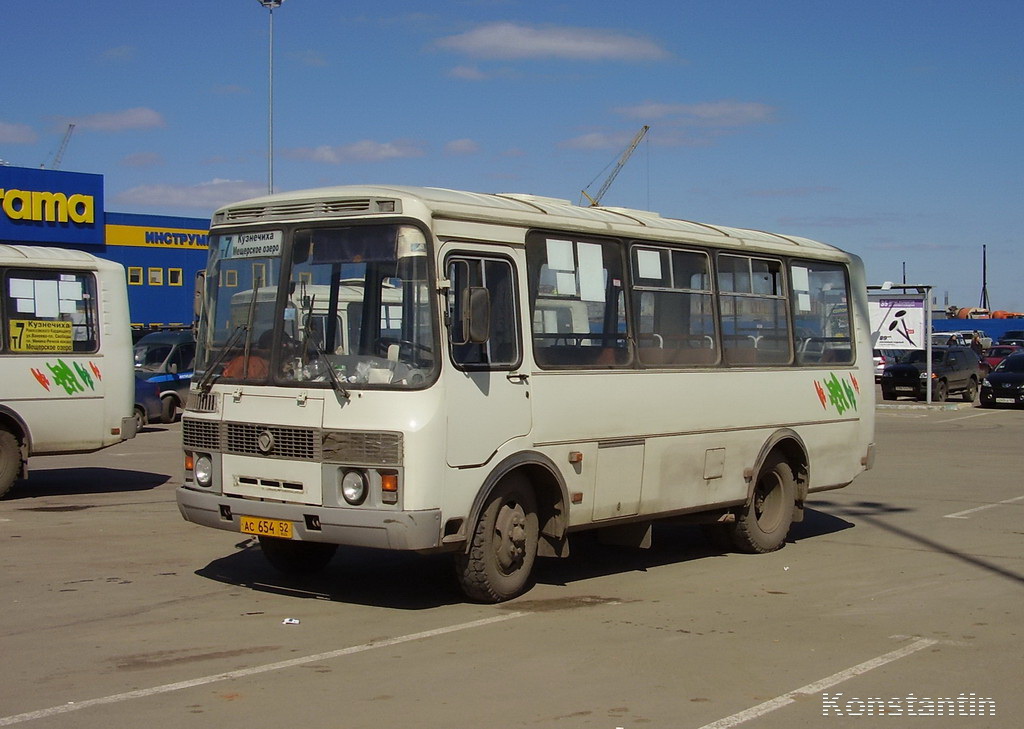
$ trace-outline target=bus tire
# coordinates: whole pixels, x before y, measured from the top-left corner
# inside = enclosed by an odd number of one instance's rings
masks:
[[[779,452],[768,457],[760,471],[750,501],[737,516],[733,529],[733,538],[736,549],[749,553],[765,553],[777,550],[783,546],[791,525],[795,503],[796,484],[792,469]]]
[[[265,558],[277,570],[287,575],[308,575],[317,573],[323,570],[333,557],[337,549],[337,545],[325,543],[300,541],[261,536],[257,538]]]
[[[17,437],[7,429],[0,428],[0,499],[10,490],[21,473],[22,458],[21,449]]]
[[[172,395],[167,395],[162,398],[161,403],[161,410],[162,422],[169,424],[174,422],[177,410],[177,399]]]
[[[527,480],[522,475],[512,474],[503,479],[491,494],[476,524],[468,550],[456,554],[455,565],[460,587],[469,598],[483,602],[496,603],[516,597],[527,589],[537,551],[539,534],[536,497]]]

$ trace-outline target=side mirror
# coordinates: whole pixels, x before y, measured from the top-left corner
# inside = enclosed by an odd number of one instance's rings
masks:
[[[469,287],[463,300],[463,341],[474,343],[485,343],[489,338],[489,329],[491,313],[490,291],[483,287]]]

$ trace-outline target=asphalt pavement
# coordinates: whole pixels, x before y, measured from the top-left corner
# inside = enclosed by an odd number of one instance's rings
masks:
[[[1019,482],[1024,411],[905,404],[877,407],[877,465],[846,489],[819,494],[783,549],[767,556],[720,553],[693,527],[661,526],[649,550],[605,546],[581,534],[567,560],[540,560],[535,587],[517,600],[495,607],[463,601],[447,558],[343,549],[321,576],[289,579],[274,573],[249,539],[184,523],[177,511],[173,493],[181,478],[180,425],[150,427],[133,440],[94,454],[33,459],[31,476],[0,503],[0,727],[276,727],[514,727],[688,729],[901,726],[998,727],[1017,727],[1024,712],[1022,623],[1024,486]]]

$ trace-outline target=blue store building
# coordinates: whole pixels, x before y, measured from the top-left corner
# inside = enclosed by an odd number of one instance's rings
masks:
[[[186,326],[192,324],[195,275],[205,268],[207,250],[209,219],[109,212],[104,209],[103,175],[7,166],[0,166],[0,244],[47,246],[82,250],[122,264],[126,271],[132,325],[140,327]]]

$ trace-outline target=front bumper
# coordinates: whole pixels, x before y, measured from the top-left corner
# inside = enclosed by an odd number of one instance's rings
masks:
[[[1018,389],[1009,389],[982,387],[980,394],[980,400],[983,405],[997,406],[996,405],[1024,406],[1024,392]]]
[[[247,516],[287,520],[293,523],[294,539],[298,540],[395,550],[430,551],[440,547],[441,521],[441,510],[406,511],[336,508],[327,508],[310,505],[259,501],[208,493],[181,485],[176,491],[176,498],[181,515],[185,520],[204,526],[240,533],[239,516]],[[310,525],[319,525],[318,530]]]
[[[903,397],[912,397],[916,399],[924,399],[926,392],[925,385],[919,381],[888,381],[882,380],[881,387],[884,396]]]

